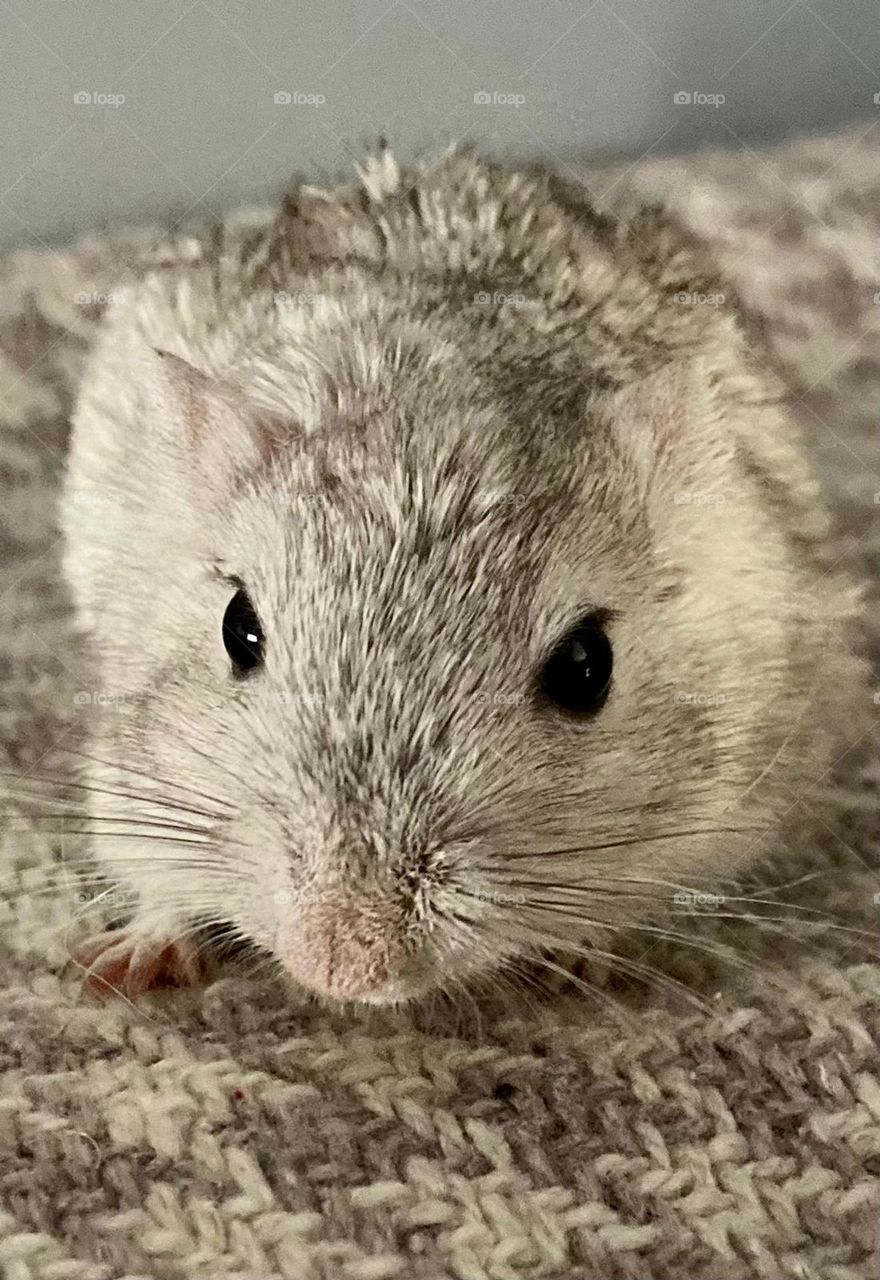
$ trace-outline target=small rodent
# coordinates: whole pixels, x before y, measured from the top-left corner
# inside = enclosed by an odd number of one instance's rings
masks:
[[[405,171],[382,149],[351,187],[291,190],[272,225],[236,236],[211,236],[190,261],[149,271],[111,306],[80,390],[64,498],[66,569],[81,626],[92,639],[107,696],[87,768],[101,866],[136,899],[131,921],[106,951],[108,973],[152,974],[199,922],[212,922],[268,951],[298,983],[324,996],[382,1003],[406,1000],[550,949],[599,944],[634,918],[663,917],[681,886],[705,886],[791,839],[798,797],[831,766],[860,664],[838,640],[855,594],[822,560],[828,521],[793,422],[704,252],[654,208],[625,219],[594,211],[581,191],[547,172],[514,172],[456,149],[433,164]]]

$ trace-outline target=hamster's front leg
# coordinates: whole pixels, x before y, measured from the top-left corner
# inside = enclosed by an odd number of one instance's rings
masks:
[[[142,936],[134,928],[112,928],[86,939],[71,956],[71,964],[82,972],[86,989],[92,994],[104,998],[117,994],[133,999],[149,991],[172,988],[197,988],[205,986],[210,969],[197,937],[189,935],[168,941]]]

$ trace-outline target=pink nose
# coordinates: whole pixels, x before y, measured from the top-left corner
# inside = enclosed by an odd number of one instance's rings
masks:
[[[282,948],[282,960],[294,978],[317,993],[339,999],[355,999],[374,996],[393,984],[403,962],[402,923],[398,914],[386,903],[335,899],[303,904],[299,907],[289,944]]]

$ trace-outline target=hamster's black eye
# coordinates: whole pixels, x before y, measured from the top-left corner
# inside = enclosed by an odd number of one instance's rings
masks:
[[[224,644],[237,674],[246,674],[262,662],[264,637],[261,625],[248,595],[244,588],[239,588],[227,607],[223,618],[222,631]]]
[[[555,648],[546,662],[541,673],[540,682],[544,695],[558,707],[568,712],[583,715],[597,712],[604,703],[610,686],[613,663],[612,647],[600,620],[594,617],[586,620],[569,632]]]

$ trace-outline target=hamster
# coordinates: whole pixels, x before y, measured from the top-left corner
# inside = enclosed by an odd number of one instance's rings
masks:
[[[89,362],[76,408],[64,497],[65,566],[79,622],[99,662],[103,706],[85,756],[98,865],[131,899],[130,921],[88,953],[97,971],[147,987],[165,965],[194,973],[193,930],[207,921],[267,952],[297,985],[328,999],[393,1004],[514,966],[533,955],[603,945],[632,920],[668,917],[681,886],[708,885],[796,838],[791,812],[839,752],[861,666],[839,639],[856,594],[822,559],[829,521],[779,385],[756,354],[706,254],[654,208],[619,219],[591,208],[584,193],[546,172],[514,172],[461,150],[408,170],[382,149],[348,187],[292,189],[271,224],[238,237],[216,234],[189,261],[149,271],[114,300]]]

